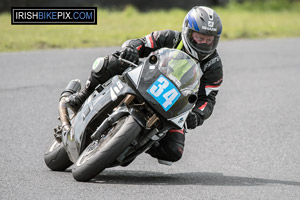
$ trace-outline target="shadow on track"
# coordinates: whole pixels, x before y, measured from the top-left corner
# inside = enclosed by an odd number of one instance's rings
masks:
[[[300,186],[300,182],[288,181],[254,178],[245,177],[229,176],[225,176],[221,173],[216,173],[196,172],[186,173],[166,174],[158,172],[144,171],[138,171],[116,170],[105,170],[99,175],[94,178],[90,182],[94,183],[115,184],[145,185],[199,185],[222,186],[249,186],[272,185],[285,185]]]

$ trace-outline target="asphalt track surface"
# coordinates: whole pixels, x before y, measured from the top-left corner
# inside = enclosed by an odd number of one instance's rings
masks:
[[[57,116],[58,97],[69,81],[74,78],[80,78],[84,83],[88,76],[93,62],[98,57],[112,52],[118,48],[103,48],[64,50],[53,50],[0,54],[0,117],[1,121],[0,132],[0,200],[27,200],[37,199],[50,200],[83,199],[202,199],[217,200],[221,199],[236,200],[242,199],[293,200],[300,199],[300,91],[299,87],[300,73],[300,38],[290,39],[244,40],[221,42],[218,49],[224,65],[224,82],[220,90],[213,115],[200,127],[188,132],[186,139],[186,146],[183,158],[171,167],[162,165],[145,153],[126,168],[118,167],[105,170],[92,181],[87,183],[75,182],[69,169],[64,172],[54,172],[49,170],[43,162],[43,151],[52,139],[53,129],[58,123]]]

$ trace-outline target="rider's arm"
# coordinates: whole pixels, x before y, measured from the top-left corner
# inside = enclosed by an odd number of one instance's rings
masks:
[[[200,123],[197,125],[202,125],[204,121],[205,120],[210,117],[213,111],[215,103],[216,103],[216,95],[217,95],[223,80],[223,75],[222,64],[220,63],[215,63],[211,68],[204,72],[203,77],[202,75],[201,81],[200,88],[198,92],[198,99],[193,111],[199,114],[201,119],[200,118]]]
[[[162,31],[156,31],[149,34],[139,39],[135,39],[129,40],[124,43],[123,43],[122,47],[130,46],[135,48],[138,50],[140,58],[148,56],[151,52],[164,47],[173,48],[179,43],[180,39],[180,32],[176,31],[168,30],[164,30]]]

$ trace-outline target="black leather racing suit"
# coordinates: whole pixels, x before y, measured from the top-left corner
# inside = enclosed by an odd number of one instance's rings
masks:
[[[208,57],[201,61],[199,66],[203,73],[198,94],[198,99],[193,111],[197,113],[201,116],[200,123],[197,125],[202,125],[204,121],[211,116],[216,101],[216,97],[223,79],[223,73],[221,60],[216,50],[215,52]],[[135,48],[138,50],[140,58],[147,57],[152,52],[163,47],[172,48],[177,48],[181,41],[181,32],[169,30],[162,31],[156,31],[142,38],[130,40],[125,42],[121,47],[130,46]],[[147,153],[156,158],[169,161],[176,161],[181,158],[183,151],[185,136],[183,130],[172,130],[167,133],[166,137],[161,140],[159,145],[150,149]],[[120,74],[126,69],[126,65],[122,65],[112,56],[106,56],[106,62],[102,70],[96,73],[92,71],[90,80],[94,82],[102,83],[113,76],[113,75]],[[181,50],[185,50],[183,46]]]

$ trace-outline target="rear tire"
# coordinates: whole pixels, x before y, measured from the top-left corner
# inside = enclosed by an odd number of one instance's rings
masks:
[[[122,154],[126,149],[138,135],[142,129],[140,125],[129,115],[120,119],[109,131],[107,135],[103,138],[98,141],[93,141],[82,153],[74,165],[72,172],[74,178],[78,181],[88,181],[96,176],[116,161],[120,154]]]
[[[44,154],[44,160],[45,162],[48,167],[49,168],[54,171],[63,171],[69,167],[73,164],[70,160],[67,153],[64,148],[63,144],[61,143],[59,143],[55,140],[53,140],[50,146],[49,146]]]

